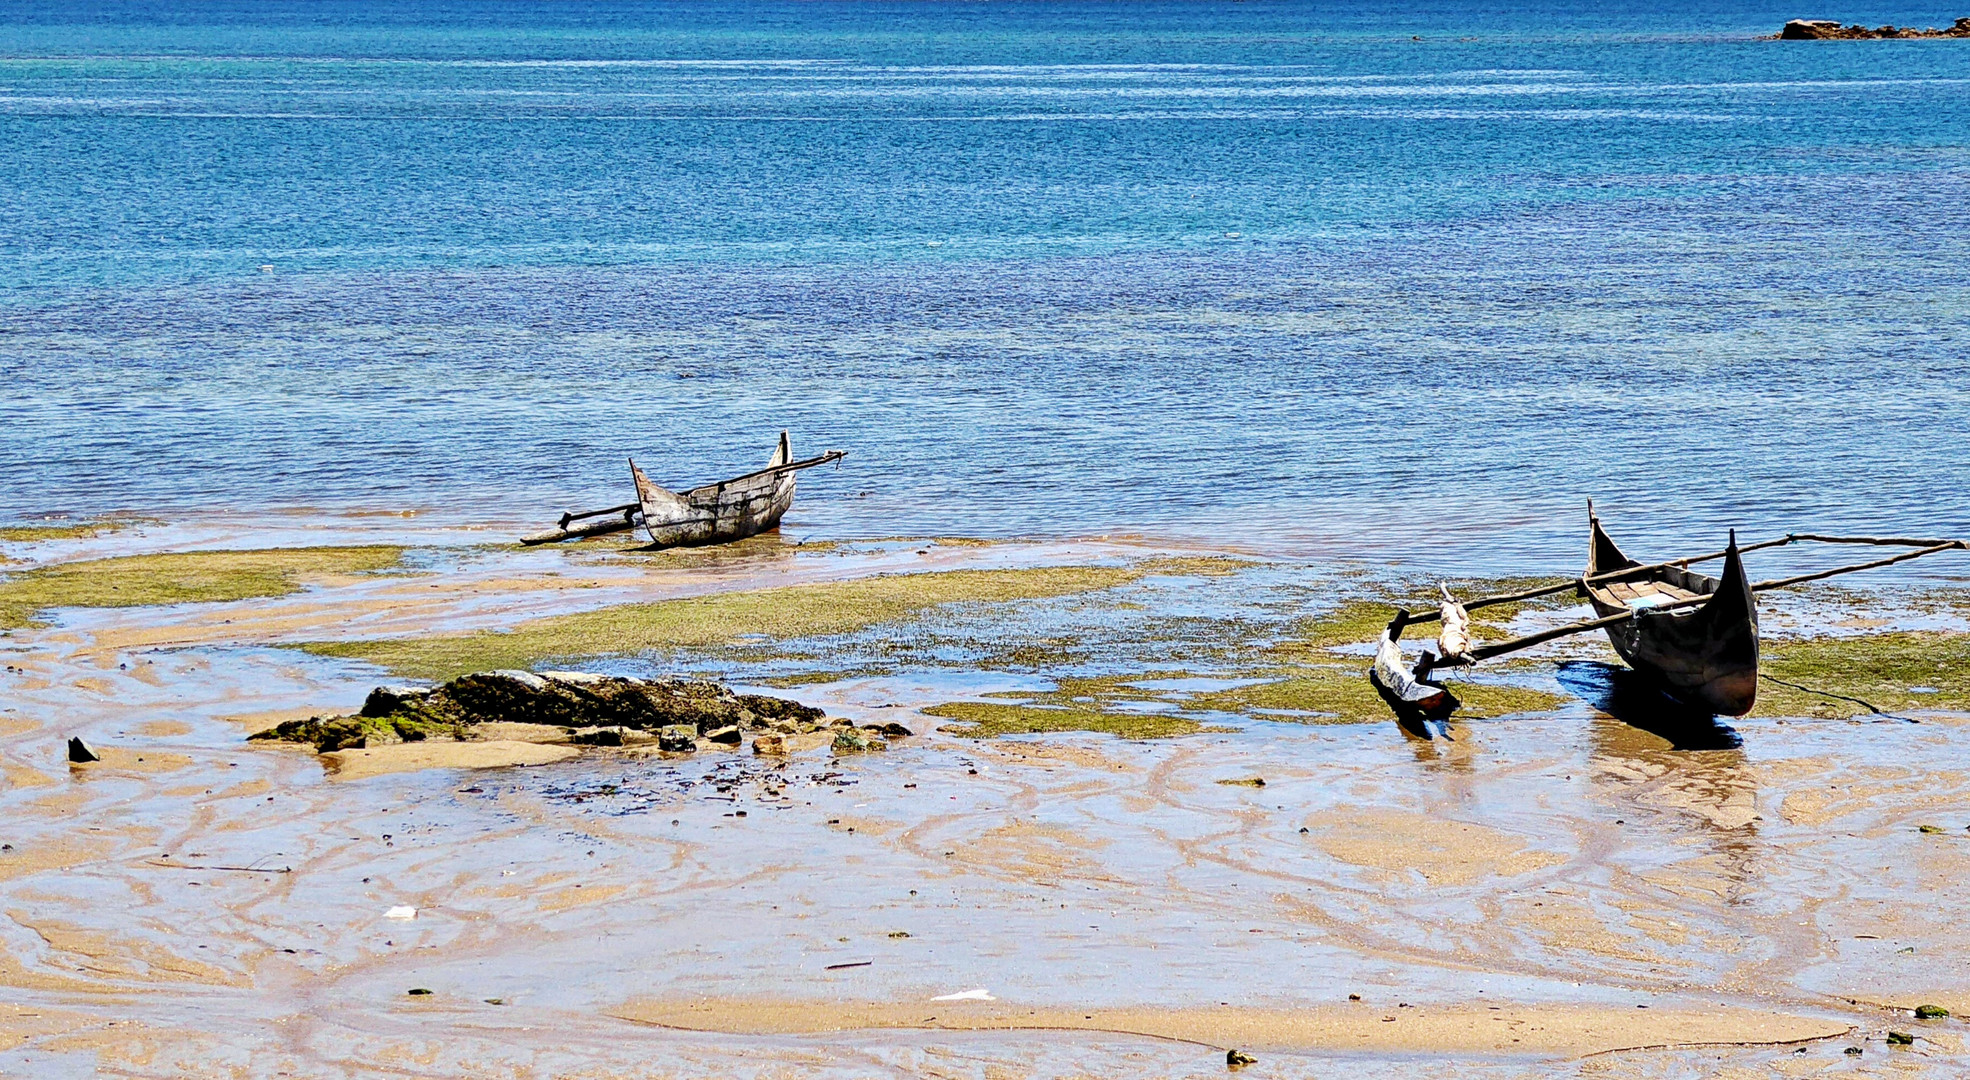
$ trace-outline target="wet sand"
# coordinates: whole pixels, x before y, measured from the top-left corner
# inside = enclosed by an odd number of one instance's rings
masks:
[[[653,570],[564,552],[437,556],[402,573],[313,583],[302,594],[236,603],[57,612],[54,624],[1,637],[0,1072],[22,1076],[347,1075],[1198,1075],[1218,1072],[1233,1045],[1260,1057],[1250,1075],[1615,1076],[1960,1075],[1968,1062],[1961,1021],[1912,1019],[1915,1004],[1970,1007],[1970,930],[1960,917],[1970,865],[1970,762],[1960,721],[1742,720],[1740,747],[1687,750],[1576,698],[1548,713],[1453,725],[1454,741],[1420,742],[1385,724],[1316,725],[1223,718],[1230,730],[1141,742],[1085,733],[975,741],[938,733],[920,707],[1045,680],[1042,675],[905,669],[778,690],[855,719],[901,720],[921,733],[884,753],[842,756],[808,745],[784,760],[716,751],[687,758],[505,738],[323,754],[243,740],[279,719],[352,709],[384,675],[364,665],[279,647],[298,641],[488,627],[585,606],[885,571],[1144,558],[1155,544],[915,547]],[[100,747],[103,762],[70,767],[62,751],[71,734]],[[1064,619],[1095,619],[1085,601],[1068,601]],[[1576,665],[1572,686],[1608,677]],[[932,1001],[979,989],[992,1001]]]

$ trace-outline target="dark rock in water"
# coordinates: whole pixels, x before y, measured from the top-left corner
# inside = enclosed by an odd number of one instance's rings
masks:
[[[1957,18],[1952,26],[1945,28],[1917,28],[1886,25],[1876,28],[1869,28],[1857,24],[1845,26],[1834,20],[1793,20],[1787,23],[1776,37],[1781,40],[1857,40],[1947,38],[1970,38],[1970,17]]]
[[[592,731],[579,732],[571,736],[569,741],[574,744],[612,747],[619,747],[624,745],[623,731],[618,728],[602,728]]]
[[[1237,1049],[1232,1049],[1227,1052],[1226,1058],[1227,1066],[1233,1068],[1237,1068],[1256,1063],[1256,1058]]]
[[[373,689],[366,699],[358,715],[371,718],[387,717],[411,709],[431,695],[431,689],[405,686],[382,686]]]
[[[100,761],[99,757],[88,744],[78,737],[71,737],[68,741],[68,760],[72,763],[88,763]]]
[[[1911,1046],[1915,1041],[1915,1037],[1909,1033],[1894,1031],[1890,1030],[1887,1034],[1886,1042],[1892,1046]]]
[[[1946,1008],[1935,1005],[1924,1004],[1916,1007],[1914,1011],[1915,1017],[1919,1019],[1936,1019],[1947,1018],[1952,1014]]]
[[[704,738],[713,742],[735,746],[741,742],[742,737],[740,729],[736,726],[729,726],[711,730],[704,733]]]
[[[876,732],[886,736],[905,737],[913,736],[914,732],[903,724],[895,722],[879,723],[874,723],[863,725],[864,730]]]
[[[662,728],[659,732],[659,748],[664,751],[689,753],[696,750],[695,728],[688,725],[675,725]]]
[[[739,702],[762,722],[754,726],[762,726],[773,721],[782,720],[817,726],[826,716],[823,710],[794,701],[761,695],[738,695]]]

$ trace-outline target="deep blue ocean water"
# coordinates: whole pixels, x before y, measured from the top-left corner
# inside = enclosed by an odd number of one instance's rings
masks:
[[[1497,569],[1566,569],[1580,554],[1586,497],[1645,553],[1794,528],[1970,533],[1970,41],[1798,43],[1758,40],[1795,16],[1937,26],[1970,10],[1760,3],[486,3],[13,3],[0,7],[0,515],[415,507],[461,519],[529,520],[627,498],[625,455],[681,486],[760,465],[782,427],[800,452],[848,449],[844,468],[807,477],[792,521],[807,535],[1169,533],[1393,559],[1453,558]]]

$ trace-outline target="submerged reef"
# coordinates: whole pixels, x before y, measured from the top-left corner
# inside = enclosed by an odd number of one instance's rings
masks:
[[[1970,16],[1955,19],[1952,26],[1944,28],[1929,28],[1897,27],[1892,25],[1870,28],[1857,24],[1842,26],[1837,20],[1791,20],[1773,37],[1778,40],[1846,40],[1970,38]]]

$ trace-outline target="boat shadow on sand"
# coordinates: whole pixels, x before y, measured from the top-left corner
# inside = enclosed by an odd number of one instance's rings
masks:
[[[1555,676],[1561,685],[1596,708],[1621,721],[1669,741],[1675,750],[1712,750],[1740,748],[1743,739],[1735,729],[1709,712],[1691,707],[1666,696],[1650,679],[1628,668],[1596,661],[1570,661],[1561,663]]]

